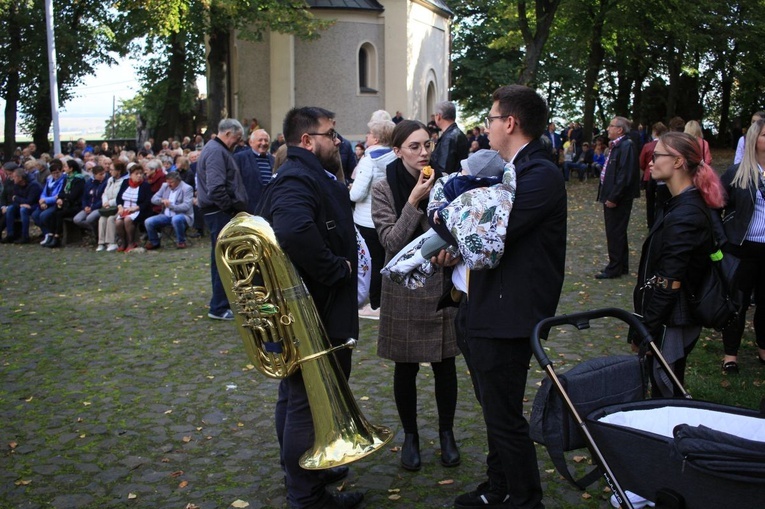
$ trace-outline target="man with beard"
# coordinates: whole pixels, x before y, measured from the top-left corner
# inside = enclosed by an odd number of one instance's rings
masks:
[[[314,301],[332,346],[340,345],[349,338],[358,337],[359,328],[357,308],[357,249],[350,199],[346,188],[329,170],[336,162],[340,140],[334,128],[334,113],[318,107],[293,108],[285,117],[283,130],[287,146],[287,158],[261,196],[258,214],[270,221],[280,245],[296,267]],[[275,412],[276,426],[287,489],[287,498],[291,508],[345,509],[354,507],[362,501],[364,495],[359,492],[328,493],[325,486],[347,475],[348,467],[325,470],[305,470],[298,463],[302,454],[313,447],[314,427],[302,372],[298,371],[281,381]],[[347,380],[351,369],[351,349],[341,349],[334,354]]]
[[[247,205],[247,212],[254,214],[263,189],[271,179],[274,162],[274,156],[269,153],[270,137],[264,129],[257,129],[249,135],[249,146],[251,150],[245,150],[234,153],[234,157],[240,170],[242,179],[248,196]]]

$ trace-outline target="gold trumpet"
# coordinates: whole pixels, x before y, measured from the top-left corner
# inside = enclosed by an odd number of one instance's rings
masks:
[[[258,370],[268,377],[282,379],[301,369],[313,418],[315,437],[313,448],[305,453],[299,461],[301,467],[307,469],[326,469],[356,461],[383,447],[393,436],[388,428],[370,424],[359,409],[333,351],[343,348],[353,348],[357,342],[352,338],[342,345],[332,348],[313,301],[296,269],[280,247],[272,229],[265,219],[240,212],[223,228],[218,236],[215,253],[218,270],[249,358]]]

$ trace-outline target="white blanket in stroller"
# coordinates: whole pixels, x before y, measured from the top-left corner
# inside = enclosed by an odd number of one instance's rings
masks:
[[[702,425],[712,429],[754,441],[765,442],[765,419],[711,410],[681,407],[665,406],[665,407],[617,412],[597,419],[601,422],[649,432],[673,439],[673,428],[680,424],[687,424],[691,426],[697,426]]]

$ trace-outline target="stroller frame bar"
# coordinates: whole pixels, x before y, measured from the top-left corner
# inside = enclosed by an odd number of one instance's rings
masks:
[[[641,340],[641,355],[644,348],[648,348],[686,399],[691,399],[690,395],[684,388],[653,341],[651,334],[641,320],[634,314],[620,308],[604,308],[552,317],[543,320],[535,325],[530,341],[533,354],[551,381],[585,438],[588,448],[603,471],[603,476],[616,497],[621,508],[628,509],[634,509],[624,490],[620,485],[606,459],[598,447],[585,422],[579,414],[554,370],[554,365],[542,348],[541,339],[548,339],[550,328],[561,325],[571,325],[581,330],[590,328],[590,320],[607,317],[612,317],[622,320],[635,329]]]

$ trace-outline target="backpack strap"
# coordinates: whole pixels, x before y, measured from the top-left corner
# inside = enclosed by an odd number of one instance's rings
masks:
[[[543,428],[544,442],[551,460],[557,471],[568,481],[573,485],[581,490],[585,490],[590,485],[600,478],[602,474],[600,467],[596,465],[581,478],[575,479],[570,470],[563,449],[563,435],[568,430],[560,429],[555,429],[549,424],[553,419],[543,418]],[[568,410],[563,408],[561,396],[551,387],[550,396],[544,410],[545,414],[551,412],[566,416],[568,415]],[[567,427],[568,419],[564,418],[562,421],[564,427]]]

